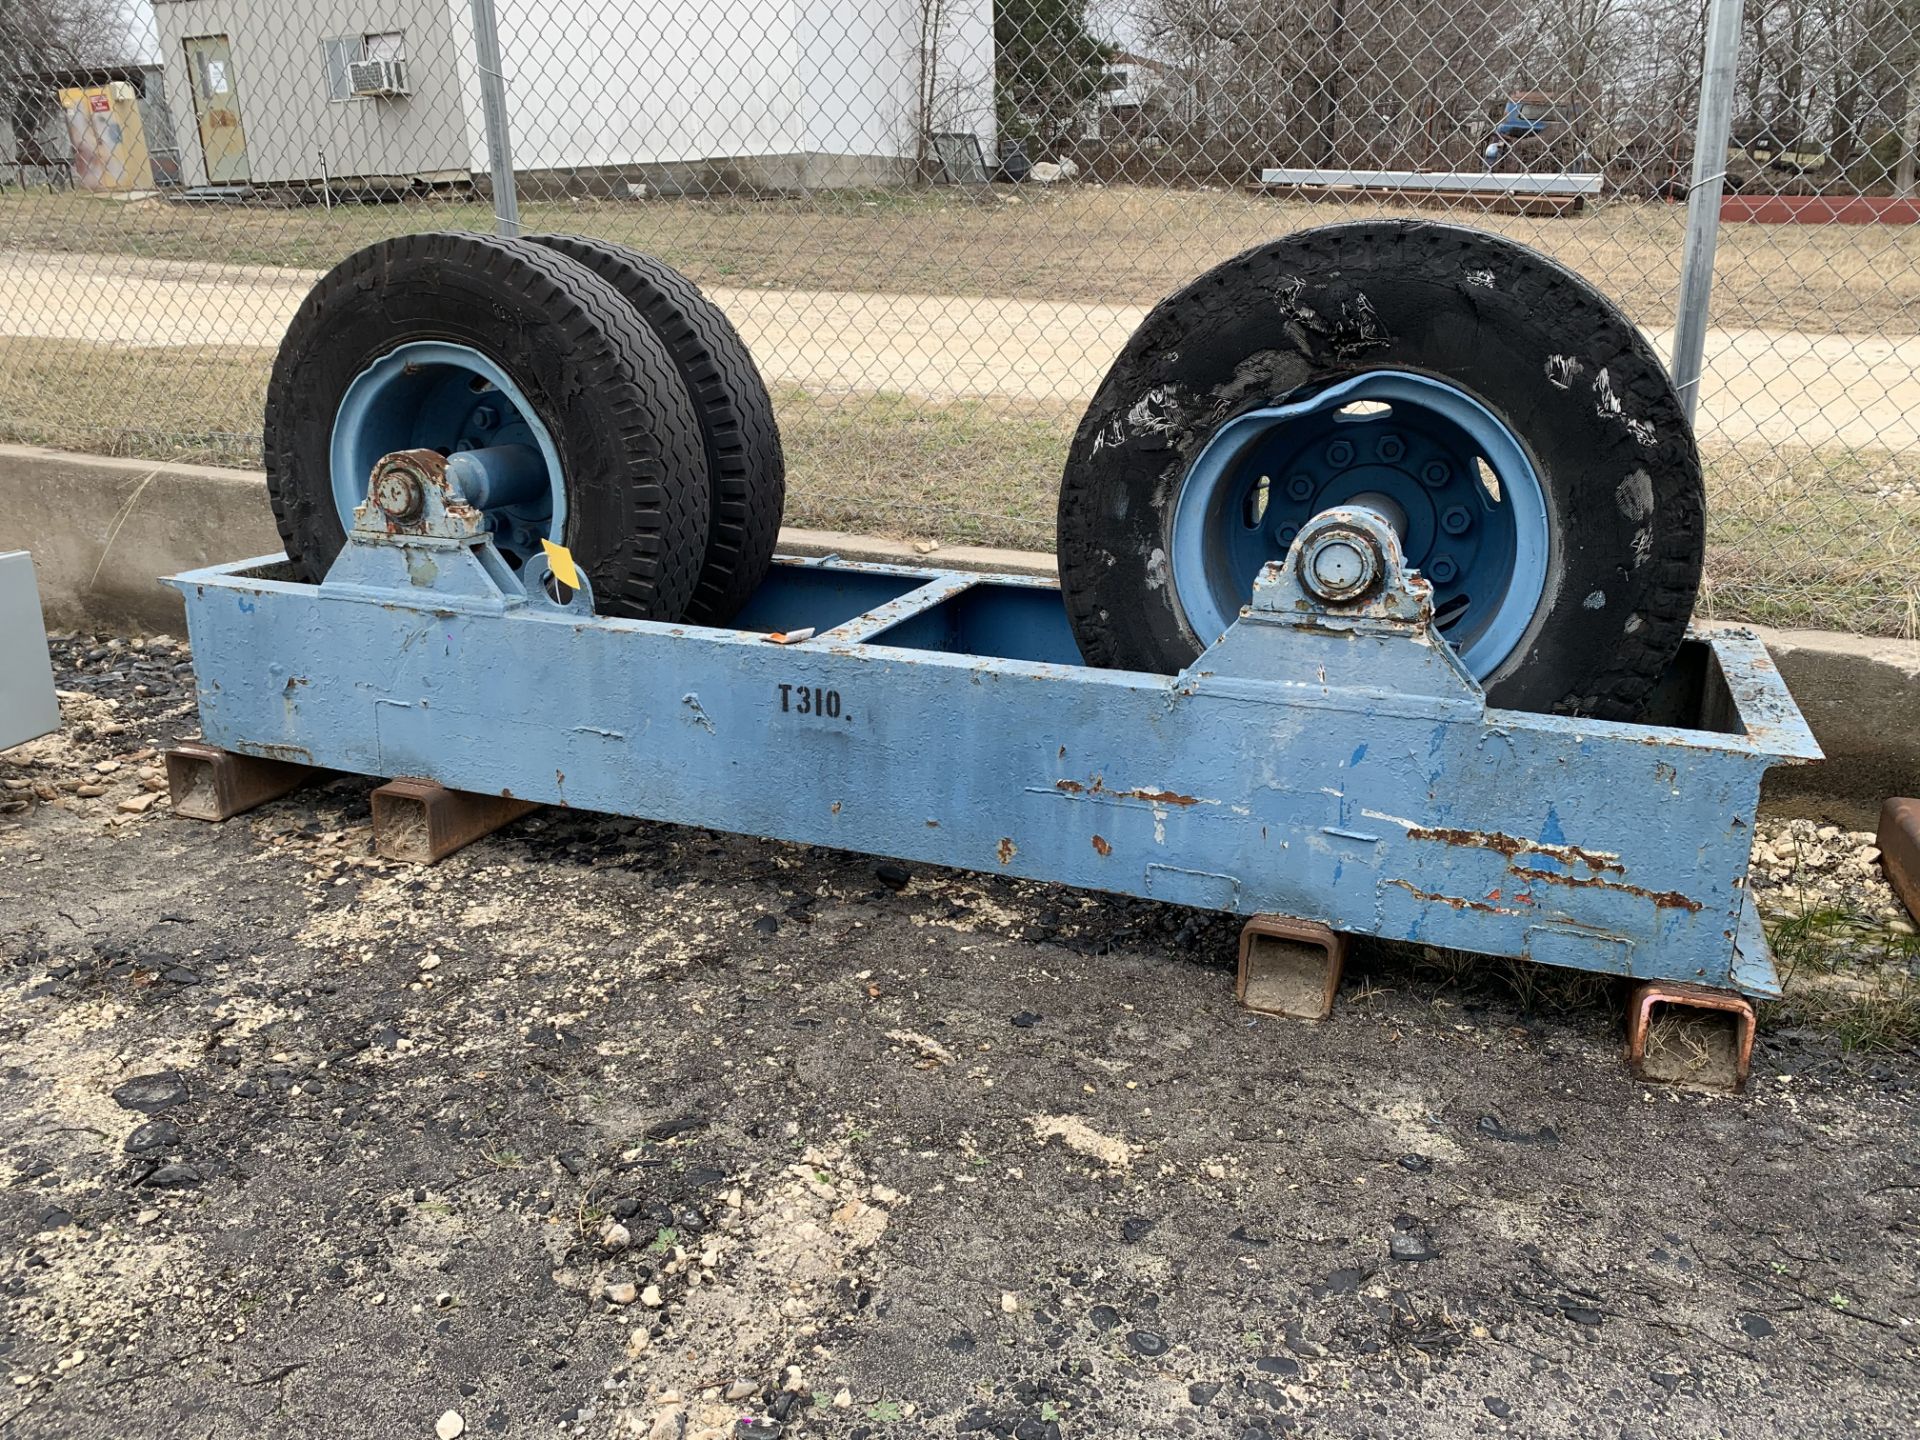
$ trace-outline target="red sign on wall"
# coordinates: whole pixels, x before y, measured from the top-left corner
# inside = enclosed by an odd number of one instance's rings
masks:
[[[101,114],[111,113],[111,102],[108,96],[102,95],[94,95],[89,97],[89,109],[92,113]]]

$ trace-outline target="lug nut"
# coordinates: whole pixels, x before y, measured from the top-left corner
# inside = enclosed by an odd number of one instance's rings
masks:
[[[1471,526],[1472,521],[1469,513],[1464,506],[1452,506],[1441,515],[1441,526],[1449,535],[1463,535]]]
[[[1451,472],[1448,466],[1442,462],[1436,461],[1427,464],[1422,471],[1422,478],[1425,484],[1434,488],[1444,487],[1451,478]]]
[[[490,430],[498,424],[498,412],[490,406],[483,406],[476,408],[472,415],[472,424],[475,429],[482,430]]]
[[[1432,558],[1427,567],[1429,578],[1437,584],[1449,584],[1457,578],[1459,572],[1457,564],[1450,555],[1442,554]]]
[[[1377,454],[1381,460],[1391,462],[1400,460],[1405,454],[1405,444],[1398,436],[1388,435],[1380,438],[1377,445]]]
[[[1295,501],[1305,501],[1311,498],[1314,488],[1313,479],[1303,474],[1291,476],[1287,483],[1287,495]]]
[[[1344,468],[1352,464],[1355,452],[1351,442],[1340,440],[1332,443],[1325,452],[1327,463],[1337,468]]]

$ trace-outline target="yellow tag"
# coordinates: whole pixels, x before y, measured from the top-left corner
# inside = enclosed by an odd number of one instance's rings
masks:
[[[560,583],[571,589],[578,590],[583,588],[574,560],[568,548],[543,538],[541,543],[549,563],[551,572]]]

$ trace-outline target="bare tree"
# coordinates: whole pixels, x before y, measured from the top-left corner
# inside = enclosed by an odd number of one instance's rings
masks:
[[[27,74],[57,69],[75,69],[118,61],[128,40],[128,21],[119,0],[0,0],[0,73]]]
[[[918,62],[915,135],[915,179],[924,183],[936,178],[932,152],[933,138],[939,124],[938,111],[942,82],[940,67],[944,38],[946,0],[918,0]]]
[[[1509,95],[1517,91],[1546,91],[1571,125],[1566,150],[1548,152],[1552,162],[1608,171],[1639,194],[1667,190],[1680,172],[1691,140],[1704,42],[1706,0],[1343,0],[1105,0],[1103,7],[1151,57],[1179,72],[1181,109],[1170,127],[1190,157],[1217,174],[1277,163],[1402,168],[1476,164]],[[1744,135],[1770,137],[1774,146],[1832,156],[1817,183],[1840,183],[1869,148],[1910,187],[1920,138],[1920,0],[1746,0],[1738,124]],[[1862,183],[1884,183],[1886,172],[1853,172]]]
[[[0,124],[10,125],[18,135],[32,136],[56,102],[44,83],[34,78],[54,71],[68,71],[107,64],[121,58],[128,41],[128,21],[119,0],[0,0]]]
[[[1916,162],[1920,155],[1920,22],[1909,34],[1909,73],[1907,78],[1905,105],[1899,132],[1899,149],[1894,178],[1894,192],[1901,197],[1913,197],[1916,187]]]

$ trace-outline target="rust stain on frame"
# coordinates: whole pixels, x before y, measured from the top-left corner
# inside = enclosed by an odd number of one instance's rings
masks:
[[[1522,854],[1539,854],[1559,859],[1568,864],[1581,863],[1596,871],[1624,872],[1616,856],[1608,852],[1593,851],[1570,845],[1531,841],[1496,831],[1483,832],[1460,829],[1416,826],[1407,829],[1408,838],[1430,840],[1451,845],[1492,850],[1505,855],[1511,860]]]

